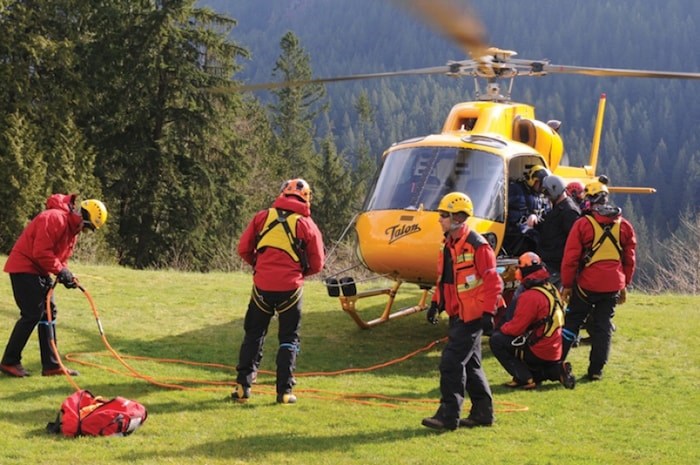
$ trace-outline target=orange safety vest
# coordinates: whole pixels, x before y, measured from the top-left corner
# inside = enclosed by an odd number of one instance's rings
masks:
[[[479,234],[470,230],[468,235],[462,237],[455,243],[453,248],[449,247],[452,258],[454,284],[457,288],[457,292],[459,304],[459,318],[466,322],[480,318],[484,310],[484,291],[483,280],[477,271],[474,259],[476,249],[483,244],[487,244],[486,240]],[[444,246],[439,254],[438,267],[438,283],[441,283],[444,263]]]

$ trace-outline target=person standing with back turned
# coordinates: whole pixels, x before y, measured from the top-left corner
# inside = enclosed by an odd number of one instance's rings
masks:
[[[571,199],[566,191],[566,186],[561,176],[551,175],[544,178],[542,182],[542,192],[550,200],[552,207],[545,215],[542,222],[536,226],[539,236],[538,255],[543,261],[550,275],[549,280],[556,288],[560,290],[561,280],[561,264],[565,246],[569,233],[575,222],[580,216],[581,212],[575,201]]]
[[[95,199],[84,200],[79,207],[75,205],[76,195],[54,194],[46,200],[46,209],[37,215],[25,228],[14,245],[5,264],[4,271],[9,273],[15,300],[20,310],[20,318],[16,323],[8,342],[0,366],[0,371],[12,377],[23,377],[31,375],[21,364],[22,351],[37,324],[43,376],[62,375],[63,371],[50,344],[56,341],[55,327],[49,327],[49,320],[46,311],[46,297],[53,284],[50,274],[56,275],[56,280],[67,288],[76,288],[77,284],[67,264],[81,232],[87,230],[95,231],[105,224],[108,214],[103,202]],[[56,324],[57,310],[52,297],[50,304],[52,314],[51,325]],[[67,368],[69,375],[77,376],[79,372]]]
[[[585,186],[585,198],[591,209],[575,222],[566,243],[561,271],[562,285],[562,299],[569,302],[569,310],[566,315],[563,331],[563,349],[562,360],[566,359],[569,350],[578,337],[579,330],[586,320],[591,342],[587,378],[593,381],[600,380],[609,357],[613,327],[612,321],[616,305],[626,301],[626,289],[633,277],[636,265],[636,236],[632,226],[621,214],[621,209],[608,203],[609,190],[604,182],[594,180]]]
[[[235,402],[246,402],[250,397],[250,388],[257,375],[266,334],[272,317],[277,313],[279,320],[276,382],[277,404],[293,404],[297,400],[292,391],[295,384],[293,374],[299,349],[303,283],[305,277],[317,273],[322,269],[324,261],[324,247],[321,233],[310,215],[311,189],[304,179],[292,179],[283,183],[280,194],[269,209],[258,211],[241,236],[237,253],[254,268],[252,293],[244,321],[245,336],[241,345],[237,370],[237,384],[231,396]]]
[[[437,430],[454,430],[460,427],[492,426],[494,420],[493,399],[489,384],[482,367],[481,354],[481,335],[493,331],[493,316],[500,302],[503,283],[496,269],[496,260],[494,251],[485,239],[466,225],[467,218],[473,215],[473,204],[468,196],[459,192],[453,192],[444,196],[438,206],[440,217],[439,221],[445,237],[438,261],[438,278],[434,295],[427,316],[428,323],[437,324],[440,311],[445,310],[449,316],[448,340],[442,352],[440,364],[440,405],[434,416],[422,419],[422,425]],[[471,406],[468,418],[460,418],[465,392],[469,395]]]

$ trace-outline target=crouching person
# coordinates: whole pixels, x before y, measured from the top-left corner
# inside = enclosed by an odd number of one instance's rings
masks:
[[[527,252],[520,256],[516,278],[522,283],[524,290],[517,297],[512,318],[495,331],[489,341],[492,352],[513,379],[504,386],[516,389],[535,389],[540,382],[547,380],[559,381],[568,389],[575,388],[575,381],[570,362],[560,362],[562,351],[562,328],[564,320],[563,305],[559,292],[550,281],[550,276],[538,255],[532,252]]]

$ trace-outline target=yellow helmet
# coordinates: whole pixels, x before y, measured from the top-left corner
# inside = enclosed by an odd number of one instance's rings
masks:
[[[469,216],[473,216],[473,204],[470,198],[466,194],[459,192],[453,192],[445,195],[441,200],[438,207],[438,211],[444,211],[450,213],[455,213],[462,212]]]
[[[542,165],[534,165],[525,173],[526,177],[526,182],[530,188],[534,187],[536,181],[542,182],[545,177],[551,175],[551,171]]]
[[[84,221],[90,224],[94,229],[98,229],[106,223],[108,215],[105,205],[100,200],[92,199],[88,199],[81,202],[81,209],[83,213]]]
[[[294,195],[305,201],[308,204],[310,204],[311,198],[311,190],[309,185],[304,179],[298,178],[294,178],[296,179],[291,179],[284,182],[281,188],[281,195],[285,196],[290,195]]]
[[[589,201],[592,204],[605,203],[609,194],[609,190],[606,184],[598,180],[592,181],[587,184],[584,189],[584,193],[585,199]]]

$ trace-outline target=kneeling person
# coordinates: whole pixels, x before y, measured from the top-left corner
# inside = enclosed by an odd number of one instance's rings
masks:
[[[547,380],[560,381],[567,389],[574,389],[575,379],[569,362],[560,362],[562,351],[563,304],[558,291],[550,282],[550,276],[538,255],[532,252],[527,252],[520,256],[516,278],[521,281],[524,291],[517,297],[513,317],[494,332],[489,341],[492,352],[513,379],[505,385],[512,388],[533,389],[542,381]]]

